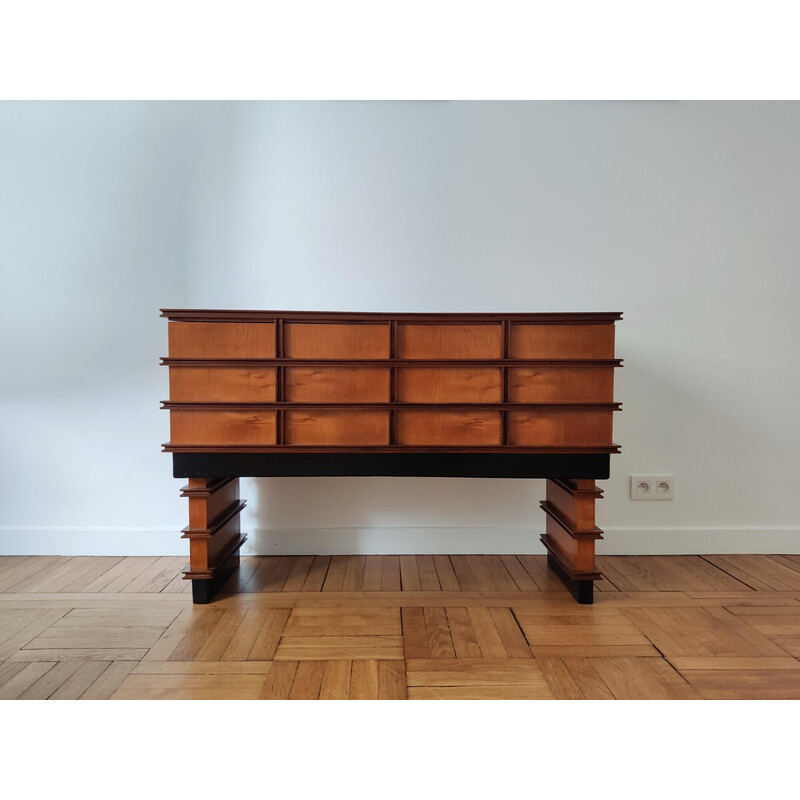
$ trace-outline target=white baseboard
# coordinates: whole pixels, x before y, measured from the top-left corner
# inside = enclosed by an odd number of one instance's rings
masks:
[[[252,530],[242,551],[244,555],[363,554],[443,553],[541,554],[545,552],[539,541],[543,528],[478,527],[466,528],[394,528],[329,528]],[[597,546],[598,553],[604,555],[759,553],[800,554],[800,528],[759,528],[706,527],[702,528],[609,528]],[[174,528],[19,528],[0,527],[0,555],[188,556],[188,545]]]

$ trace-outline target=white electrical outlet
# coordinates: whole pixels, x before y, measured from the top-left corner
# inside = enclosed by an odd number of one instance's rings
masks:
[[[670,500],[674,499],[674,488],[675,480],[674,476],[631,476],[630,491],[630,498],[636,500]]]

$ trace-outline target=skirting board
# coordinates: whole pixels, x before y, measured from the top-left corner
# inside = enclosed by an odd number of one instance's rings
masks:
[[[435,527],[383,528],[252,529],[241,555],[368,554],[431,554],[444,553],[467,554],[546,554],[538,539],[544,528],[455,528]],[[704,528],[607,529],[596,550],[601,555],[642,555],[763,553],[800,554],[800,528]],[[176,529],[147,528],[0,528],[0,555],[188,556],[188,546]]]

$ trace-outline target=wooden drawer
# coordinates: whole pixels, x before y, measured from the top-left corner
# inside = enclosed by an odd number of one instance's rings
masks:
[[[378,410],[286,410],[285,415],[285,442],[290,445],[330,445],[334,446],[363,445],[389,445],[389,412]]]
[[[502,372],[501,368],[461,367],[404,367],[397,369],[396,381],[397,399],[403,402],[434,403],[482,402],[490,403],[502,401]]]
[[[239,403],[275,401],[276,368],[200,367],[173,367],[169,368],[170,398],[171,402],[224,402]]]
[[[510,333],[510,358],[567,360],[568,359],[614,359],[614,325],[537,325],[513,324]]]
[[[483,446],[500,445],[502,441],[502,430],[501,413],[497,411],[471,410],[467,411],[455,410],[442,411],[409,409],[396,411],[396,435],[397,443],[403,445],[452,446]]]
[[[518,446],[537,447],[563,446],[576,447],[606,447],[612,443],[612,411],[554,411],[538,410],[524,411],[509,411],[509,444]]]
[[[509,401],[520,403],[609,403],[613,402],[614,367],[544,367],[517,367],[509,369]]]
[[[274,445],[276,441],[276,412],[256,410],[216,410],[172,409],[170,413],[171,435],[171,445]]]
[[[390,328],[388,323],[378,324],[301,323],[289,323],[284,325],[284,356],[289,358],[320,359],[381,359],[390,357]]]
[[[459,324],[437,325],[398,323],[397,328],[396,355],[402,359],[494,359],[503,357],[503,330],[500,324],[463,325]]]
[[[168,327],[169,345],[169,357],[176,358],[208,359],[217,358],[248,359],[275,358],[275,323],[179,322],[170,322]]]
[[[290,402],[388,402],[390,398],[390,369],[381,367],[287,367],[285,371],[285,399]]]

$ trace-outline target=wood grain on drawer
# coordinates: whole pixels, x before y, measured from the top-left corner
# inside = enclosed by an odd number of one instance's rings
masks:
[[[263,402],[271,402],[275,400],[276,369],[272,367],[257,368],[218,367],[169,367],[170,401],[175,402],[228,402],[232,403]]]
[[[601,410],[595,411],[556,411],[536,410],[526,411],[509,411],[509,444],[518,446],[535,447],[565,446],[574,447],[610,446],[612,437],[612,411]]]
[[[244,323],[170,322],[168,327],[169,333],[169,354],[171,358],[207,359],[211,358],[252,359],[271,358],[275,357],[275,323]]]
[[[461,403],[484,402],[489,403],[502,401],[502,372],[500,368],[466,367],[403,367],[397,369],[397,400],[405,402],[432,403]]]
[[[170,413],[171,433],[171,445],[274,445],[276,441],[276,412],[267,410],[216,410],[172,409]]]
[[[396,411],[396,433],[397,443],[402,445],[457,446],[465,446],[498,445],[502,443],[502,430],[501,415],[500,411],[470,410],[450,410],[446,411],[410,409]]]
[[[286,323],[284,327],[284,356],[289,358],[320,359],[381,359],[390,357],[390,324]]]
[[[330,445],[334,446],[361,445],[387,445],[389,441],[389,412],[380,410],[290,410],[285,411],[285,442],[289,445]]]
[[[386,367],[355,367],[340,366],[336,367],[287,367],[285,371],[285,399],[290,402],[388,402],[390,398],[390,369]]]
[[[486,359],[503,358],[503,331],[501,324],[462,325],[458,324],[437,325],[398,323],[397,331],[396,354],[398,358],[411,359]]]
[[[538,325],[512,324],[510,334],[510,356],[514,358],[537,359],[612,359],[614,355],[614,325]]]
[[[614,367],[536,367],[517,367],[509,369],[509,401],[520,403],[608,403],[613,402]]]

